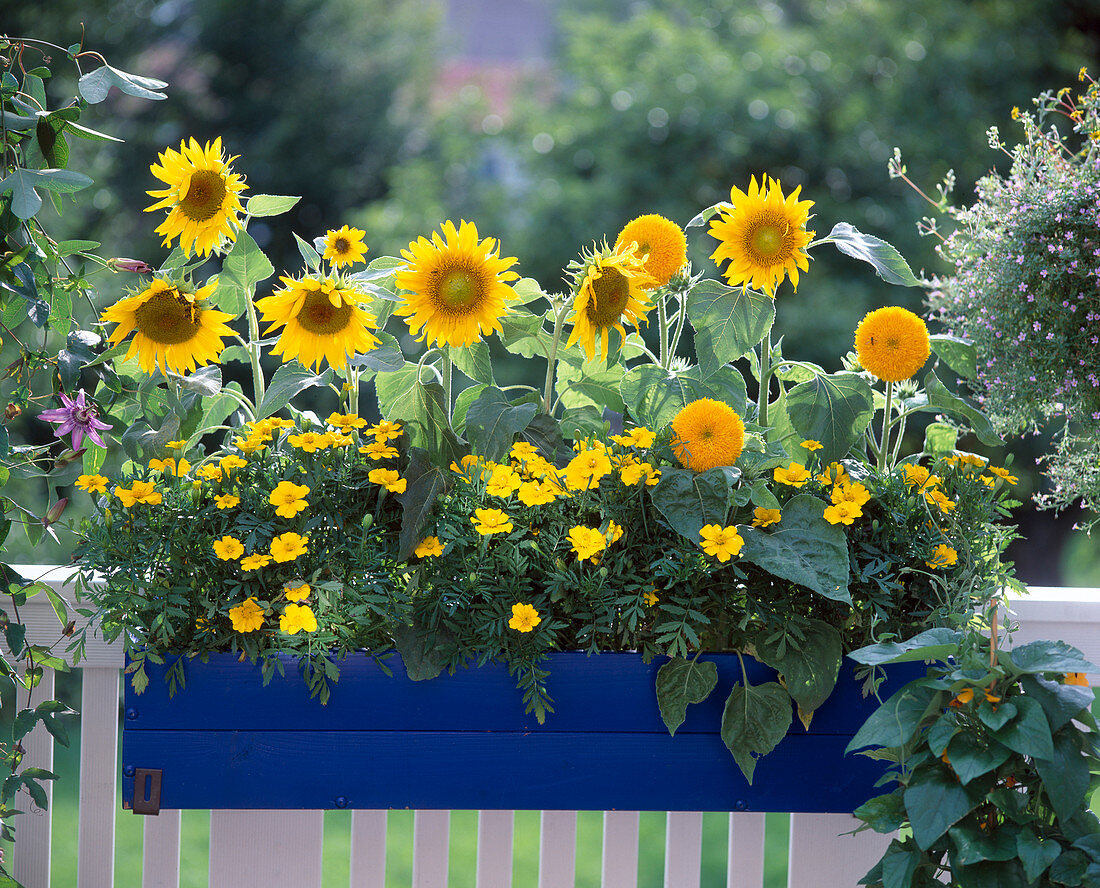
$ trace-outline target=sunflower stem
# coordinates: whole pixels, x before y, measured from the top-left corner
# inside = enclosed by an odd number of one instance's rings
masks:
[[[663,298],[658,300],[658,312],[660,343],[660,366],[666,370],[669,368],[670,361],[669,348],[669,326],[665,300]]]
[[[556,299],[551,304],[555,312],[554,319],[554,328],[550,350],[547,356],[547,370],[544,385],[542,403],[544,413],[548,414],[552,413],[551,401],[553,394],[554,375],[556,367],[558,353],[567,307],[565,298]]]
[[[453,365],[448,346],[441,350],[441,365],[442,385],[444,392],[445,415],[447,416],[448,427],[453,428],[452,415],[452,399]]]
[[[768,427],[768,400],[772,370],[770,364],[770,353],[772,348],[771,329],[769,328],[763,340],[760,344],[759,367],[759,374],[758,415],[757,419],[759,426]]]
[[[676,326],[672,338],[670,346],[670,360],[675,357],[682,334],[686,318],[686,302],[681,293],[677,292],[678,308],[676,315]]]
[[[248,322],[249,338],[247,345],[253,380],[253,403],[257,406],[262,402],[265,392],[265,381],[260,363],[261,351],[259,343],[260,339],[259,321],[253,300],[250,296],[244,300]],[[254,407],[252,413],[256,412]]]
[[[880,471],[885,472],[889,461],[889,439],[891,427],[891,420],[893,393],[893,381],[887,381],[883,417],[883,425],[878,462]]]

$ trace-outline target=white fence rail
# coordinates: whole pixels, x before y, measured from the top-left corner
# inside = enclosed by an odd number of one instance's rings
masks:
[[[93,640],[82,663],[81,730],[77,888],[113,888],[114,860],[121,647]],[[323,811],[214,811],[210,815],[209,888],[321,888],[322,880]],[[889,838],[868,832],[845,837],[858,823],[848,814],[792,814],[790,819],[788,885],[792,888],[851,888],[879,857]],[[1028,597],[1010,601],[1013,618],[1021,623],[1016,643],[1042,638],[1062,639],[1081,649],[1089,660],[1100,664],[1100,589],[1034,588]],[[476,872],[454,887],[511,888],[513,868],[513,811],[480,811],[478,817]],[[578,820],[576,812],[545,811],[541,813],[538,888],[575,888]],[[663,882],[666,888],[700,888],[703,814],[695,812],[667,812]],[[639,813],[610,811],[603,813],[602,888],[636,888],[639,880]],[[144,818],[142,888],[179,888],[181,812],[162,810],[159,816]],[[351,818],[350,888],[384,888],[386,879],[387,811],[354,811]],[[764,877],[765,814],[729,813],[726,888],[761,888]],[[448,881],[450,811],[415,812],[412,888],[446,888]],[[28,888],[50,888],[51,817],[19,816],[13,867],[16,878]],[[31,599],[20,611],[32,643],[53,643],[62,629],[44,597]],[[40,724],[26,741],[26,764],[53,769],[53,740]],[[65,569],[17,568],[25,576],[44,579],[64,594]],[[34,693],[38,701],[54,695],[54,678],[49,672]]]

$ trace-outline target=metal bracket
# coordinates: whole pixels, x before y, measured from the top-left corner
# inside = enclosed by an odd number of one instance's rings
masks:
[[[158,815],[160,811],[162,769],[148,769],[139,767],[134,770],[134,782],[133,809],[135,814],[148,815]]]

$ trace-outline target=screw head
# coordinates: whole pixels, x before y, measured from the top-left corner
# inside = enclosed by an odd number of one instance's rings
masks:
[[[126,710],[125,716],[127,720],[136,720],[138,717],[138,712],[135,708],[131,708]]]
[[[341,796],[335,799],[335,806],[340,809],[345,809],[348,805],[348,798]]]
[[[748,806],[747,801],[739,799],[734,803],[733,808],[736,811],[743,811],[747,810]]]
[[[126,777],[133,777],[135,774],[135,767],[131,765],[126,765],[123,769],[123,775]]]

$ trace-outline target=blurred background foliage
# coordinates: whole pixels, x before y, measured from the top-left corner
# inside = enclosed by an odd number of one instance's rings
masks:
[[[281,0],[52,0],[45,4],[0,0],[0,18],[8,32],[68,44],[82,39],[118,67],[169,81],[169,101],[152,104],[113,95],[111,132],[127,141],[83,168],[97,181],[89,208],[60,220],[70,234],[103,241],[104,253],[158,261],[162,253],[145,208],[155,153],[187,136],[222,139],[254,191],[303,195],[293,213],[252,230],[280,270],[300,265],[289,230],[309,238],[349,222],[366,230],[372,257],[396,252],[446,218],[472,220],[548,290],[563,289],[562,269],[583,247],[618,230],[638,213],[658,212],[682,223],[755,175],[771,174],[816,202],[813,224],[821,235],[841,220],[896,244],[915,270],[940,271],[932,239],[919,237],[915,225],[931,208],[886,170],[894,146],[901,147],[911,177],[929,190],[951,169],[957,178],[956,201],[969,203],[976,179],[1009,160],[989,150],[985,130],[995,124],[1010,143],[1017,132],[1009,112],[1043,90],[1075,84],[1082,64],[1095,70],[1100,54],[1100,7],[1092,0],[782,0]],[[785,353],[837,369],[860,316],[888,302],[920,310],[920,292],[885,285],[834,251],[819,250],[797,293],[782,292],[777,306]],[[1064,574],[1054,553],[1073,519],[1023,512],[1020,527],[1044,557],[1021,559],[1021,573],[1033,582],[1100,582],[1096,545],[1073,544],[1074,561]],[[1041,481],[1033,468],[1038,442],[1013,443],[1025,500]],[[711,238],[693,228],[689,255],[697,268],[710,267]],[[119,298],[122,281],[104,280],[100,305]],[[72,86],[61,82],[50,87],[58,97]]]

